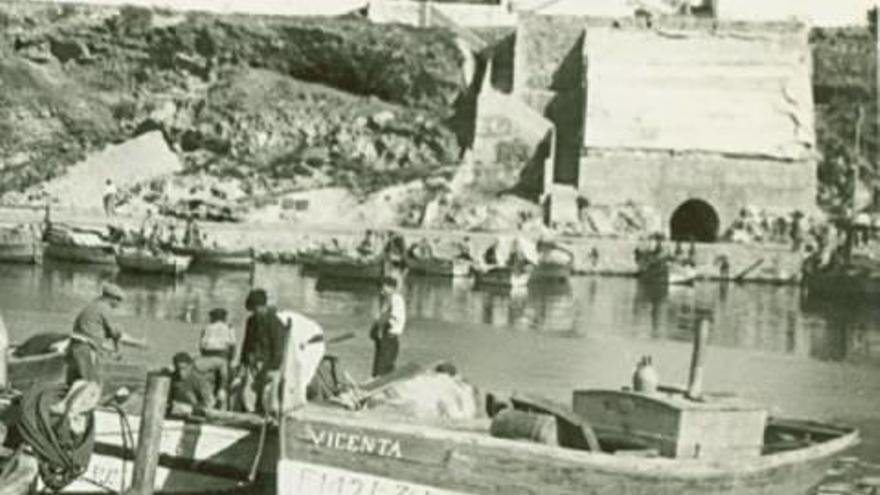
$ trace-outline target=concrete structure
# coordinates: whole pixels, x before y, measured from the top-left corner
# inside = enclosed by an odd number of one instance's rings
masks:
[[[606,203],[628,199],[653,205],[669,220],[668,233],[674,238],[713,241],[734,219],[743,206],[778,211],[783,209],[814,211],[817,188],[814,119],[811,79],[811,58],[805,28],[789,25],[751,31],[741,27],[720,27],[713,31],[699,28],[674,30],[627,28],[591,28],[585,35],[586,84],[585,129],[578,181],[579,189],[594,202]]]
[[[719,0],[715,0],[716,17],[721,20],[752,21],[796,21],[819,27],[863,26],[868,25],[868,12],[875,4],[875,0]]]
[[[666,233],[677,238],[713,241],[729,226],[742,208],[749,207],[776,212],[814,211],[817,186],[813,97],[811,83],[811,56],[805,27],[796,24],[768,23],[759,25],[716,23],[688,18],[658,18],[650,28],[634,17],[623,19],[540,15],[521,11],[516,34],[509,47],[500,44],[493,61],[509,63],[511,70],[493,62],[491,82],[494,90],[507,91],[555,124],[553,161],[543,176],[544,192],[559,198],[572,198],[565,188],[577,189],[591,204],[618,205],[629,201],[651,206],[663,217]],[[552,202],[570,211],[563,199]]]

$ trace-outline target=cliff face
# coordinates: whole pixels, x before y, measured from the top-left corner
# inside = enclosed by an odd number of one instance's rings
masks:
[[[359,19],[283,19],[243,17],[186,16],[138,9],[6,4],[0,6],[0,193],[22,189],[59,174],[89,152],[149,130],[160,129],[172,147],[182,155],[189,171],[269,181],[286,181],[292,186],[304,184],[341,185],[364,192],[424,175],[458,160],[458,142],[448,124],[453,106],[463,88],[462,55],[451,35],[444,31],[373,25]]]

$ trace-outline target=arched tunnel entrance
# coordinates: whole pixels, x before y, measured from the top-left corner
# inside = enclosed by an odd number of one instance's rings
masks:
[[[720,226],[720,220],[714,208],[707,202],[697,199],[691,199],[681,204],[673,213],[670,220],[670,238],[674,241],[680,241],[713,242],[717,240]]]

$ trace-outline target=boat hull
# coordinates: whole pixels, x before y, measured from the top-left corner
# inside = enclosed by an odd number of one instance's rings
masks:
[[[189,267],[192,261],[191,257],[169,254],[160,254],[156,255],[142,251],[124,251],[116,256],[116,261],[122,271],[134,273],[176,276],[183,274]]]
[[[116,251],[114,247],[109,245],[95,246],[67,245],[50,243],[45,248],[44,255],[46,258],[73,263],[88,264],[116,264]]]
[[[344,257],[327,257],[316,263],[314,267],[320,277],[359,280],[363,280],[380,281],[385,274],[384,263],[382,260],[359,260],[354,258]]]
[[[45,354],[20,358],[16,357],[10,357],[8,363],[8,377],[12,388],[18,390],[26,390],[37,383],[63,383],[66,378],[66,372],[67,366],[65,352],[53,352]],[[102,375],[107,383],[113,386],[124,386],[130,389],[136,389],[143,386],[144,378],[146,374],[146,367],[141,365],[122,362],[104,360],[102,364]]]
[[[524,288],[529,284],[530,274],[526,271],[516,271],[508,267],[498,267],[485,270],[477,270],[475,277],[477,287],[507,289],[511,290]]]
[[[407,261],[407,265],[409,272],[416,275],[453,278],[458,277],[466,277],[470,275],[472,264],[466,260],[461,260],[437,258],[431,258],[429,259],[411,259]]]
[[[530,443],[498,439],[468,431],[358,417],[354,414],[312,410],[294,414],[284,420],[282,456],[278,466],[278,495],[305,493],[320,495],[335,493],[339,486],[362,486],[388,493],[453,494],[526,494],[543,493],[581,495],[617,494],[624,495],[698,495],[721,494],[752,495],[797,495],[806,493],[822,479],[834,456],[858,442],[855,431],[811,447],[749,459],[714,462],[621,456],[565,449]]]
[[[550,263],[542,262],[537,265],[532,272],[529,281],[532,284],[565,284],[569,282],[572,274],[572,267],[570,264]]]
[[[192,266],[228,269],[249,269],[254,265],[255,261],[253,254],[251,250],[232,250],[201,248],[186,248],[180,247],[172,250],[175,254],[192,257]]]
[[[162,426],[159,465],[156,472],[155,493],[174,494],[258,493],[256,486],[262,483],[272,485],[265,474],[249,479],[251,472],[261,473],[262,456],[256,454],[262,446],[260,429],[255,426],[227,426],[214,424],[191,422],[180,419],[168,418]],[[133,459],[133,447],[123,441],[122,423],[126,421],[135,434],[139,430],[140,418],[136,415],[127,415],[124,421],[116,411],[100,409],[95,412],[95,449],[86,473],[60,492],[70,494],[123,493],[132,479]],[[266,466],[270,466],[277,456],[266,459]],[[271,445],[264,440],[262,444]]]
[[[0,263],[8,263],[31,264],[39,263],[42,258],[42,243],[38,242],[23,242],[19,243],[12,243],[0,244]]]

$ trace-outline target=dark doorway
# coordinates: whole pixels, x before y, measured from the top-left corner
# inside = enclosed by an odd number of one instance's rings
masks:
[[[719,227],[719,218],[714,208],[707,202],[693,198],[681,204],[673,213],[670,222],[670,236],[673,241],[682,241],[713,242],[717,240]]]

